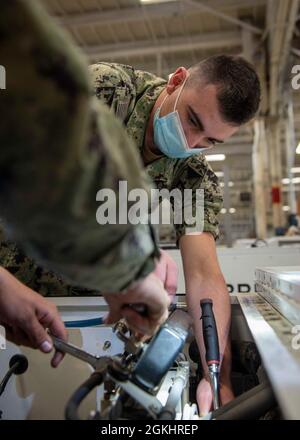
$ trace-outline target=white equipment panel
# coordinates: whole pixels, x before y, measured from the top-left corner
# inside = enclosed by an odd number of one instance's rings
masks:
[[[228,287],[229,292],[233,294],[242,293],[249,293],[255,291],[255,285],[254,281],[256,268],[260,267],[287,266],[292,266],[300,262],[300,247],[282,248],[280,247],[247,248],[245,249],[231,248],[217,248],[217,253],[220,265]],[[185,291],[184,277],[180,252],[178,249],[165,249],[177,263],[179,268],[179,282],[177,292],[181,293]]]

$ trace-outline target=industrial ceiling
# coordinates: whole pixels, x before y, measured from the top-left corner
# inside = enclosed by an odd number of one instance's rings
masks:
[[[263,99],[261,109],[261,116],[271,118],[282,117],[282,159],[285,167],[285,139],[286,91],[290,91],[291,66],[300,62],[300,30],[297,26],[299,18],[299,0],[164,0],[41,0],[55,18],[72,36],[75,41],[87,56],[89,62],[105,61],[120,62],[167,77],[177,67],[182,65],[188,67],[211,54],[222,53],[242,54],[256,65],[263,84]],[[250,168],[253,139],[253,125],[251,124],[242,129],[222,147],[217,147],[219,152],[225,153],[229,156],[235,155],[240,167]],[[300,141],[300,90],[293,92],[295,119],[296,140]],[[300,165],[300,155],[297,156],[295,165]]]

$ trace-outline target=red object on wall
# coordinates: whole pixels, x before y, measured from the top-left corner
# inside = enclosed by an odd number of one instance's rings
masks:
[[[281,194],[280,187],[273,187],[272,190],[272,202],[273,204],[280,203],[281,201]]]

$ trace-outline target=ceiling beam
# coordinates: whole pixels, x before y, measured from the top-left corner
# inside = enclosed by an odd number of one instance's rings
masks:
[[[298,0],[291,0],[288,18],[287,20],[286,29],[284,37],[283,46],[281,57],[281,63],[279,73],[279,78],[281,82],[280,87],[283,88],[287,68],[288,64],[288,61],[291,49],[291,44],[296,22],[298,18],[299,2]]]
[[[167,40],[160,40],[156,43],[145,41],[138,41],[115,44],[100,45],[88,46],[83,48],[84,52],[88,55],[89,59],[93,61],[98,60],[114,60],[126,57],[145,56],[157,55],[158,53],[165,54],[183,52],[194,49],[203,50],[228,47],[240,47],[242,41],[240,32],[219,32],[215,33],[212,32],[204,34],[189,37],[188,39],[185,37],[178,37],[170,38]]]
[[[211,14],[215,16],[240,27],[254,33],[262,34],[262,30],[261,29],[254,26],[246,21],[241,20],[232,16],[219,11],[214,8],[210,5],[208,5],[203,2],[198,2],[194,0],[181,0],[186,4],[192,6],[205,13],[206,12]]]
[[[78,13],[65,15],[62,17],[57,16],[57,21],[66,26],[75,27],[90,25],[100,25],[102,24],[109,25],[121,23],[127,23],[139,21],[144,21],[146,12],[148,19],[165,18],[170,18],[174,16],[181,16],[183,12],[187,14],[192,14],[200,10],[198,6],[184,3],[170,2],[171,3],[151,4],[142,6],[130,7],[121,9],[104,11],[98,11],[78,14]],[[249,8],[249,1],[241,0],[202,0],[202,5],[218,10],[227,11]],[[251,0],[251,8],[258,6],[262,6],[266,4],[266,0]]]
[[[283,74],[286,70],[291,40],[297,17],[297,13],[299,5],[297,0],[286,0],[283,2],[280,0],[269,1],[268,6],[270,13],[268,13],[269,19],[273,21],[268,25],[270,30],[270,36],[269,40],[270,48],[270,112],[271,116],[277,116],[280,112],[280,108],[284,78]]]

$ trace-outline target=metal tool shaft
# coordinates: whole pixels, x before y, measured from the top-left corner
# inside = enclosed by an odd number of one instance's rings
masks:
[[[55,349],[63,353],[67,353],[78,359],[79,359],[91,365],[94,369],[98,368],[101,361],[100,359],[82,350],[77,347],[62,340],[52,335],[51,336]]]
[[[213,364],[209,366],[209,374],[212,388],[213,392],[213,404],[214,410],[218,409],[220,407],[219,392],[219,366],[215,364]]]

